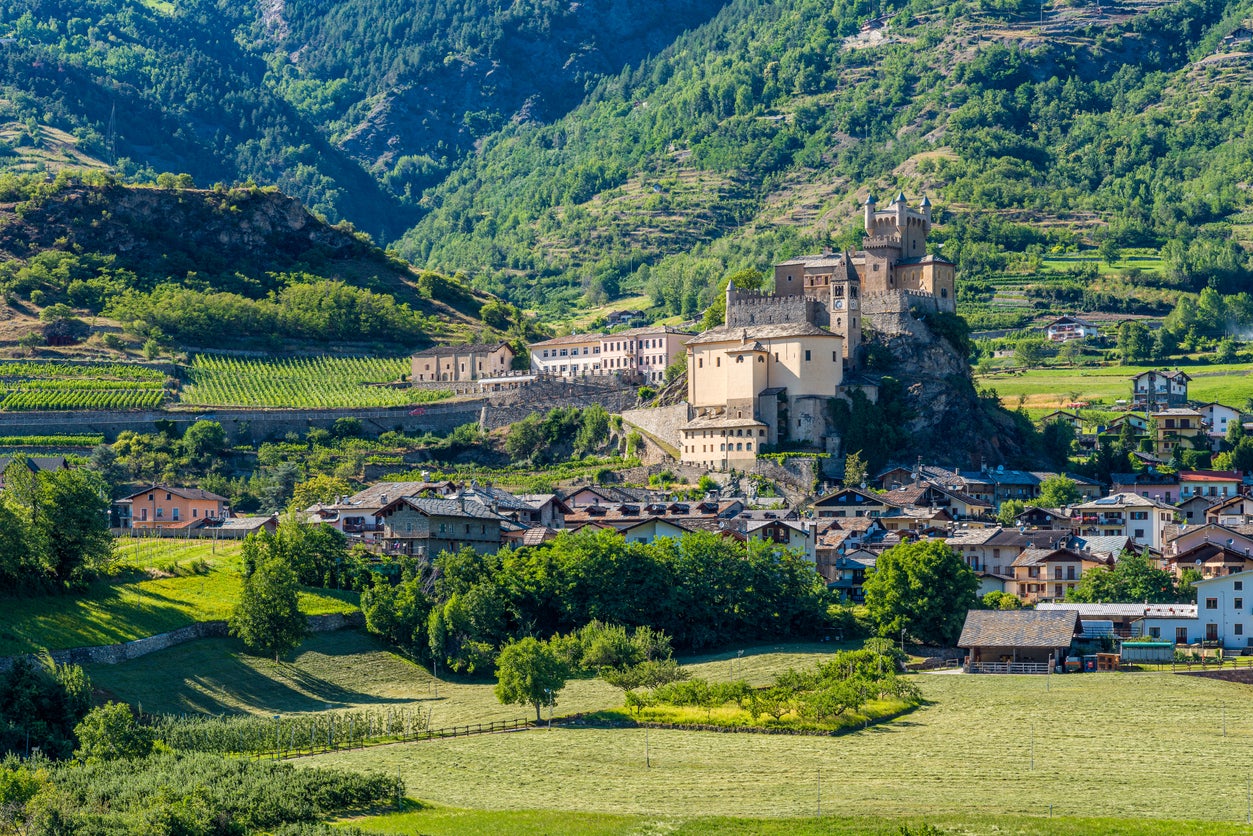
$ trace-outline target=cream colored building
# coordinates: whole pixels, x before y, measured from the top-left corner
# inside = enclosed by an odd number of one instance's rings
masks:
[[[843,338],[803,320],[797,323],[761,325],[751,329],[726,325],[707,331],[687,343],[688,402],[696,416],[681,429],[681,461],[715,469],[739,469],[754,459],[763,444],[778,444],[781,440],[820,445],[825,433],[825,410],[828,399],[836,395],[843,376]]]
[[[665,371],[684,351],[684,342],[693,334],[665,326],[651,326],[607,334],[575,334],[530,345],[531,369],[539,373],[561,376],[599,375],[629,372],[636,373],[646,381],[656,383],[664,381]]]
[[[497,376],[509,370],[515,355],[508,343],[502,341],[497,343],[438,346],[414,354],[411,359],[411,382],[446,381],[468,381]]]

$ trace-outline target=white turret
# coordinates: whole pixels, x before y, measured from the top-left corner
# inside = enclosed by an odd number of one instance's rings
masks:
[[[873,235],[874,231],[874,219],[876,207],[876,203],[873,194],[869,194],[864,205],[864,224],[866,233]]]
[[[926,223],[929,232],[932,220],[932,205],[928,197],[924,194],[920,206],[921,213]]]

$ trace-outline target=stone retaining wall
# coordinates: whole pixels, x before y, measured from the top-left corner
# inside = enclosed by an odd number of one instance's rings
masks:
[[[52,651],[47,654],[58,664],[117,664],[198,639],[225,637],[229,635],[228,623],[222,619],[198,622],[168,632],[123,643],[109,645],[81,647]],[[340,613],[308,616],[308,625],[310,632],[327,632],[348,628],[357,628],[364,625],[364,616],[360,611],[348,614]],[[19,656],[0,657],[0,670],[8,670]],[[32,654],[25,657],[34,660]]]

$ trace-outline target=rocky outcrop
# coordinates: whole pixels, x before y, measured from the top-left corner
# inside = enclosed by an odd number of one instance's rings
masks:
[[[1033,450],[1018,421],[995,401],[979,398],[974,387],[966,358],[949,340],[935,332],[922,319],[911,318],[906,324],[889,332],[874,330],[869,332],[865,342],[866,352],[876,367],[876,377],[891,376],[903,386],[907,417],[903,427],[910,438],[909,449],[901,450],[897,458],[901,460],[921,455],[929,462],[965,468],[977,467],[980,463],[1028,465],[1035,464]]]

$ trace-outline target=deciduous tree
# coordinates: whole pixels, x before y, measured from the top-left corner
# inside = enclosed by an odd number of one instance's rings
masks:
[[[501,703],[512,705],[531,705],[535,707],[537,722],[541,720],[541,707],[555,705],[558,693],[565,687],[568,675],[567,667],[551,646],[532,637],[526,637],[505,645],[497,658],[497,682],[495,693]]]
[[[238,603],[230,618],[230,633],[241,639],[252,651],[272,654],[277,662],[281,654],[297,647],[307,633],[307,619],[299,609],[298,596],[298,581],[295,571],[281,558],[269,558],[259,562],[252,573],[245,578]]]
[[[903,631],[919,642],[952,645],[957,640],[968,609],[977,606],[978,582],[973,572],[955,551],[939,541],[930,540],[901,544],[886,551],[878,558],[873,572],[869,573],[864,584],[866,605],[881,635],[894,637]]]

